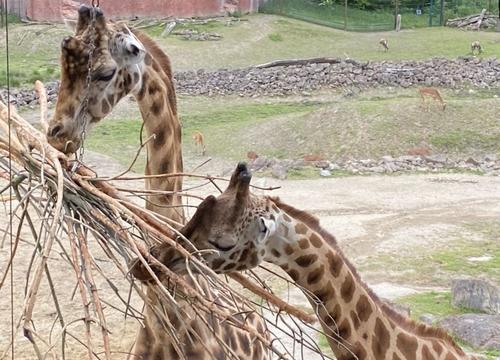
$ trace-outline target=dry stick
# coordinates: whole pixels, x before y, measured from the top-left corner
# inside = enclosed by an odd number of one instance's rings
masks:
[[[274,295],[264,290],[259,288],[248,280],[245,281],[245,277],[240,274],[238,275],[234,275],[233,280],[234,279],[253,292],[260,296],[264,296],[269,301],[279,308],[286,311],[290,310],[291,314],[309,323],[314,323],[313,317],[312,317],[301,310],[285,302]],[[128,207],[127,204],[123,204],[136,215],[140,215],[140,220],[148,219],[148,224],[154,227],[154,228],[165,236],[165,230],[162,225],[158,224],[157,220],[150,216],[141,208]],[[169,238],[169,244],[179,250],[182,248],[187,253],[180,253],[187,258],[191,258],[190,254],[183,248],[179,246],[176,242]],[[96,186],[104,186],[104,189],[111,189],[115,190],[111,185],[101,182]],[[173,241],[173,244],[170,242]]]
[[[49,229],[49,235],[44,247],[41,259],[37,266],[34,277],[27,295],[24,305],[24,323],[23,327],[25,336],[34,344],[34,340],[32,334],[32,330],[30,325],[37,294],[45,267],[53,244],[58,223],[55,219],[61,214],[63,195],[63,172],[59,160],[63,155],[46,143],[41,139],[34,136],[31,132],[26,129],[26,124],[23,124],[23,119],[18,116],[16,112],[11,112],[11,119],[16,130],[18,136],[28,141],[28,143],[41,151],[46,153],[56,169],[57,175],[57,196],[55,210],[55,216]],[[3,119],[8,118],[7,111],[7,107],[0,101],[0,115]]]
[[[80,226],[76,227],[76,234],[79,241],[80,249],[81,256],[83,261],[84,271],[86,275],[87,281],[89,285],[95,309],[98,315],[100,325],[103,338],[106,359],[110,359],[111,357],[110,347],[109,340],[108,331],[106,321],[100,300],[92,273],[90,257],[86,239]]]
[[[47,102],[47,95],[46,90],[42,82],[37,80],[35,83],[35,90],[39,98],[40,110],[40,122],[44,133],[48,133],[48,129],[47,112],[48,112],[47,107],[48,109]]]
[[[228,276],[240,283],[244,287],[278,307],[279,311],[285,311],[291,315],[296,317],[301,320],[310,324],[313,324],[317,322],[317,317],[310,315],[270,293],[259,286],[240,273],[229,273]]]
[[[69,239],[72,257],[73,262],[72,263],[80,292],[80,294],[84,308],[84,312],[85,316],[84,320],[86,329],[87,346],[89,359],[91,360],[93,352],[92,349],[91,331],[90,324],[91,320],[89,309],[89,302],[88,302],[84,284],[78,267],[78,263],[77,250],[76,246],[77,240],[73,230],[73,224],[72,220],[68,218],[66,221],[67,225],[67,232]],[[62,344],[62,345],[64,349],[64,344]]]
[[[210,181],[219,180],[228,182],[229,178],[211,176],[207,175],[203,175],[188,173],[164,173],[166,174],[161,174],[145,175],[135,176],[109,177],[102,177],[84,176],[83,179],[93,182],[96,181],[100,181],[121,180],[136,180],[156,178],[183,177],[187,177],[200,178],[205,179]],[[270,191],[282,188],[281,186],[269,187],[261,187],[254,185],[249,185],[253,188],[261,190],[266,190]]]
[[[222,310],[212,302],[208,301],[202,296],[180,276],[172,271],[162,263],[150,256],[143,245],[134,241],[130,241],[131,245],[137,250],[140,260],[146,267],[155,281],[160,285],[160,282],[156,275],[149,267],[145,259],[146,257],[155,266],[183,289],[187,296],[197,300],[200,305],[216,314],[222,318],[227,318],[231,316]],[[160,231],[146,222],[134,213],[130,212],[128,213],[144,231],[151,233],[167,241],[170,246],[174,246],[183,256],[192,260],[196,263],[197,259],[192,257],[190,253]],[[231,319],[243,329],[259,339],[264,344],[265,344],[277,354],[281,356],[281,352],[273,348],[272,344],[259,333],[252,328],[245,324],[240,324],[235,318]],[[83,181],[82,186],[87,185]],[[121,231],[116,234],[120,236]],[[109,201],[115,200],[110,198]]]
[[[46,149],[46,144],[41,144],[42,142],[37,137],[33,136],[26,136],[27,139],[29,143],[35,143],[35,147],[39,147],[44,149],[45,150],[50,150],[50,148]],[[54,156],[53,154],[49,154],[51,155],[48,159],[52,158],[51,161],[55,156],[56,160],[61,156],[61,155],[56,152],[55,153],[58,155]],[[58,185],[60,185],[61,176],[59,175],[60,171],[59,173],[58,169],[56,165],[57,176],[58,174]],[[157,225],[158,223],[156,219],[154,218],[150,218],[148,222],[150,221],[154,224]],[[163,231],[157,231],[160,233],[160,237],[165,238],[165,235],[161,233],[165,232]],[[194,289],[189,289],[189,287],[182,286],[182,280],[180,285],[186,289],[187,290],[192,290]],[[161,263],[156,264],[160,266],[161,269],[163,267]],[[174,243],[174,246],[177,243],[170,239],[169,240]],[[134,217],[136,221],[138,220],[136,216],[133,216],[133,219]],[[175,277],[170,274],[172,279],[174,280]],[[116,190],[111,191],[116,195]],[[140,212],[140,215],[144,215],[144,212]],[[23,127],[22,126],[18,127],[22,130],[23,130]],[[127,212],[131,211],[131,209],[127,209],[128,211]],[[32,130],[37,131],[33,128],[32,128],[29,130],[34,129]],[[189,258],[189,253],[183,255],[188,255]],[[223,313],[225,317],[226,316],[228,315]],[[54,148],[53,150],[52,148],[52,152],[54,152]],[[21,134],[22,136],[22,131],[20,131]],[[29,124],[28,127],[29,128],[30,128]],[[179,281],[175,281],[173,282],[177,282]],[[212,306],[208,306],[209,308]],[[94,189],[96,188],[91,187]],[[57,161],[54,162],[57,163]],[[88,187],[87,190],[89,190]],[[91,193],[93,192],[91,191],[90,191]],[[134,213],[133,210],[132,213]],[[148,230],[147,227],[146,230]],[[123,207],[122,210],[123,212]],[[141,220],[143,219],[138,219]],[[205,299],[200,299],[203,300]]]

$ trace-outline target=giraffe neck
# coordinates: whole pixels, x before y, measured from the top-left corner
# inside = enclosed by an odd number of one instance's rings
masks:
[[[147,54],[145,60],[146,65],[142,74],[142,84],[135,95],[141,112],[146,132],[144,140],[154,133],[154,138],[147,143],[147,160],[145,174],[150,175],[178,173],[183,171],[181,139],[181,126],[177,116],[175,104],[175,94],[171,81],[161,69],[156,60]],[[179,195],[154,195],[148,196],[147,208],[157,213],[179,222],[183,223],[183,212]],[[182,190],[182,177],[172,177],[170,178],[147,178],[145,184],[147,189],[173,192]]]
[[[431,328],[416,330],[425,325],[417,325],[395,313],[380,301],[359,278],[354,268],[345,258],[334,242],[333,237],[320,228],[307,224],[282,212],[276,215],[278,222],[276,233],[270,238],[266,248],[266,260],[279,266],[301,287],[318,316],[329,343],[337,359],[413,359],[417,358],[430,359],[465,359],[465,354],[446,335],[442,335],[440,330]],[[448,352],[451,357],[446,357]]]

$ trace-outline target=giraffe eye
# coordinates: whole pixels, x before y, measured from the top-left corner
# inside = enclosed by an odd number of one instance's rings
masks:
[[[101,81],[106,82],[111,80],[115,74],[116,70],[117,69],[113,69],[111,70],[98,75],[96,78],[97,81]]]

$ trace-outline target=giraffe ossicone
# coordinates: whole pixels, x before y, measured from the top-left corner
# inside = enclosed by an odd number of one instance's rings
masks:
[[[329,343],[337,359],[412,360],[441,359],[445,360],[474,359],[466,354],[444,330],[417,323],[399,314],[379,299],[361,279],[353,265],[343,254],[334,237],[320,227],[318,218],[284,203],[277,198],[253,196],[249,191],[250,174],[245,164],[240,163],[233,174],[226,190],[219,197],[209,196],[203,201],[191,219],[181,231],[198,249],[210,249],[217,250],[205,253],[204,258],[210,268],[219,273],[247,270],[255,267],[265,260],[280,266],[304,292],[316,313]]]

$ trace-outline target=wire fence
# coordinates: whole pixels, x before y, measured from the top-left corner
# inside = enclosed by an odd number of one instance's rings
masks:
[[[447,19],[477,14],[485,9],[490,13],[498,14],[498,2],[494,0],[267,0],[258,10],[263,13],[276,14],[348,31],[387,31],[395,28],[397,15],[401,14],[401,29],[444,25]]]

